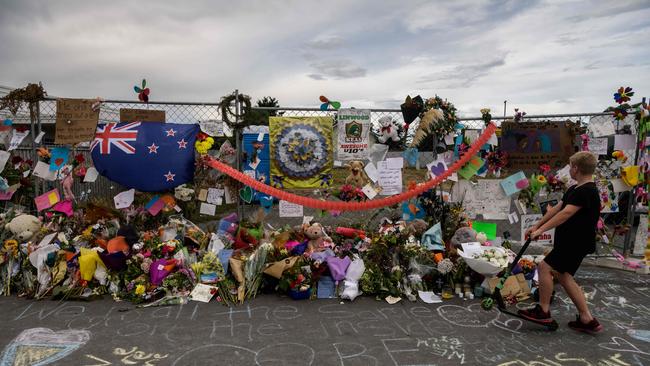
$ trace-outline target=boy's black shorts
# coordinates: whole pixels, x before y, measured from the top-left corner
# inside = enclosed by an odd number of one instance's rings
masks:
[[[587,253],[581,251],[573,250],[561,249],[555,246],[552,251],[544,258],[545,262],[556,271],[560,273],[568,273],[574,276],[581,263],[587,254]]]

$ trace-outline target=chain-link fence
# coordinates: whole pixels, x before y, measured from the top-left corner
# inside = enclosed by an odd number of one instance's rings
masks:
[[[121,108],[161,110],[165,111],[166,121],[176,123],[196,123],[207,122],[219,123],[224,119],[218,103],[196,103],[156,102],[144,103],[120,100],[106,100],[101,104],[99,117],[100,123],[119,121]],[[16,115],[11,115],[6,111],[0,111],[0,119],[11,118],[15,124],[30,124],[32,139],[41,132],[45,133],[42,143],[46,148],[54,145],[54,128],[56,117],[56,99],[50,98],[38,103],[37,120],[31,121],[28,109],[23,107]],[[593,123],[614,123],[618,132],[626,129],[635,134],[632,115],[622,122],[617,122],[610,113],[597,113],[588,113],[545,115],[534,115],[524,116],[521,123],[547,121],[560,122],[571,121],[586,125]],[[125,188],[100,176],[95,183],[83,183],[76,179],[73,189],[76,196],[82,199],[89,197],[102,197],[110,199]],[[253,111],[267,111],[277,115],[298,117],[323,116],[336,117],[337,110],[323,111],[317,108],[287,107],[270,108],[252,107]],[[392,214],[384,210],[377,210],[363,213],[348,213],[336,218],[330,218],[331,224],[343,225],[357,223],[361,220],[374,225],[383,216]],[[371,114],[371,123],[376,126],[380,118],[388,116],[399,125],[403,123],[402,113],[400,109],[372,109]],[[499,234],[507,230],[515,240],[519,239],[520,233],[519,223],[511,224],[507,221],[497,221]],[[28,138],[16,152],[23,158],[36,159],[35,144]],[[460,122],[465,128],[479,130],[484,127],[484,121],[479,117],[473,118],[460,118]],[[74,154],[82,154],[86,160],[91,160],[87,145],[82,144],[74,148]],[[41,192],[57,187],[61,188],[59,182],[43,182],[39,188]],[[512,117],[493,117],[493,121],[498,125],[505,120],[511,120]],[[317,211],[306,210],[305,215],[318,215]],[[250,212],[256,209],[256,206],[248,205],[245,211]],[[417,128],[417,121],[408,130],[414,132]],[[616,223],[623,220],[622,215],[617,215]],[[285,218],[275,218],[279,222],[287,222]],[[627,151],[627,156],[634,156],[634,151]],[[234,105],[233,112],[242,105]],[[320,218],[327,223],[329,218]],[[231,121],[235,120],[235,116],[230,116]]]

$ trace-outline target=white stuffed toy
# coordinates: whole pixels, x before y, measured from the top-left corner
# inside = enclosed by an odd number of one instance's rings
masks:
[[[378,120],[380,127],[379,135],[378,137],[378,141],[383,144],[390,140],[394,142],[398,142],[400,140],[398,132],[398,128],[396,124],[390,116],[384,116]]]
[[[5,225],[5,229],[10,231],[19,242],[24,242],[28,241],[34,237],[38,232],[41,228],[42,224],[40,220],[34,216],[25,214],[21,214],[13,219]]]

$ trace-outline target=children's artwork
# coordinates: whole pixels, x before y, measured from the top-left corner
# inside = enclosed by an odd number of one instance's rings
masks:
[[[244,170],[249,170],[254,172],[253,178],[268,184],[271,182],[270,171],[270,163],[269,130],[267,126],[248,126],[243,130],[242,147],[245,153]]]
[[[573,141],[570,128],[565,122],[534,122],[526,123],[505,122],[501,123],[502,133],[500,149],[508,154],[508,167],[512,169],[536,169],[542,164],[548,164],[552,167],[558,168],[566,164],[573,153]]]
[[[473,156],[469,162],[457,171],[458,175],[467,180],[471,179],[484,165],[484,160],[477,156]]]
[[[122,209],[127,208],[131,205],[134,200],[135,194],[135,190],[133,189],[129,189],[129,190],[121,192],[114,196],[114,200],[115,208],[118,209]]]
[[[527,178],[523,171],[521,171],[508,177],[502,180],[500,184],[504,191],[507,196],[511,196],[516,193],[528,187],[529,183]]]
[[[472,224],[472,229],[478,233],[482,232],[486,234],[488,240],[495,240],[497,235],[497,224],[495,223],[484,222],[478,221],[473,221]]]
[[[452,187],[452,198],[454,202],[463,202],[463,207],[470,218],[475,219],[480,213],[484,219],[497,220],[506,220],[510,211],[510,198],[506,196],[500,185],[500,181],[495,179],[480,179],[475,185],[469,181],[461,180]]]
[[[437,160],[435,160],[427,165],[427,169],[429,173],[429,174],[432,179],[438,176],[439,176],[447,170],[447,165],[443,157],[439,156]]]
[[[99,119],[99,109],[93,110],[93,104],[97,101],[88,99],[58,99],[57,103],[55,127],[55,144],[74,144],[93,140]]]
[[[606,138],[590,138],[588,142],[588,150],[593,153],[599,155],[607,155],[608,145],[608,139]]]
[[[342,161],[355,160],[364,160],[368,158],[369,152],[369,133],[371,128],[370,117],[370,110],[366,109],[340,109],[337,116],[338,123],[337,146],[337,159]]]
[[[402,193],[402,188],[403,183],[402,174],[402,169],[393,169],[389,167],[389,161],[383,161],[378,163],[378,183],[382,189],[380,193],[382,195],[393,195],[397,194]]]
[[[269,117],[271,166],[270,171],[272,182],[285,188],[317,188],[322,187],[324,181],[328,181],[331,176],[332,164],[332,130],[333,120],[329,117]]]
[[[606,119],[602,118],[596,119],[592,118],[588,125],[588,130],[592,136],[597,137],[603,137],[612,135],[616,134],[614,122],[612,119]]]
[[[521,238],[522,244],[525,240],[525,233],[528,229],[532,227],[542,218],[542,214],[532,214],[528,215],[521,215]],[[531,242],[531,244],[544,245],[549,245],[553,243],[555,228],[544,233],[536,240]]]
[[[56,171],[61,169],[68,162],[70,150],[66,147],[55,147],[51,149],[50,168],[49,166],[50,171]]]
[[[41,211],[49,208],[60,201],[60,195],[58,189],[54,189],[41,195],[34,198],[34,200],[36,205],[37,211]]]
[[[598,188],[600,196],[601,202],[601,213],[611,213],[619,211],[618,198],[618,194],[614,192],[613,184],[608,180],[603,179],[599,179],[595,181]]]

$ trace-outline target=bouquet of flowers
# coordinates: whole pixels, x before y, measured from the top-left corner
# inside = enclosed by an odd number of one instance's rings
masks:
[[[464,249],[458,251],[459,254],[470,268],[476,272],[487,277],[492,277],[496,275],[507,267],[509,259],[508,253],[505,249],[498,247],[487,247],[481,246],[477,243],[468,243],[462,244]]]
[[[340,192],[339,190],[338,198],[343,201],[364,201],[367,199],[361,188],[355,187],[351,185],[347,184],[342,186]]]

